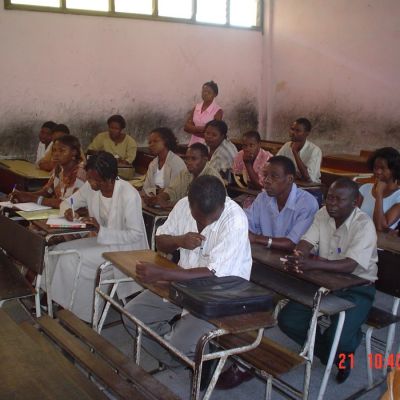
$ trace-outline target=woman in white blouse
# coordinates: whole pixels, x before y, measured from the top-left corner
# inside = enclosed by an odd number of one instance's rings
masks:
[[[95,283],[98,268],[104,261],[103,252],[147,249],[148,245],[142,214],[140,194],[127,182],[119,179],[117,175],[118,168],[117,161],[112,154],[105,152],[100,152],[88,159],[86,167],[87,175],[87,182],[68,199],[62,202],[60,208],[60,213],[69,220],[73,220],[74,215],[71,204],[77,209],[87,207],[89,216],[81,219],[95,229],[95,236],[71,241],[57,245],[53,250],[67,251],[72,250],[76,251],[57,256],[51,256],[46,267],[51,279],[52,298],[59,304],[65,308],[71,309],[78,317],[88,322],[92,320]],[[123,299],[138,290],[138,285],[134,282],[120,284],[118,291],[118,296]],[[107,277],[121,277],[122,273],[113,267],[106,271]],[[80,272],[76,271],[80,262]]]

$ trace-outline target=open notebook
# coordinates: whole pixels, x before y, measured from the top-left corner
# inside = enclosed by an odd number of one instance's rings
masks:
[[[46,223],[49,227],[54,228],[68,228],[73,229],[86,228],[86,224],[78,220],[70,221],[69,221],[63,217],[49,217]]]

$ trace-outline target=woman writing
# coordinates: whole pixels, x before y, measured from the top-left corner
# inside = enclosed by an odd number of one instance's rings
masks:
[[[202,89],[202,102],[197,104],[192,111],[184,127],[185,132],[192,134],[188,146],[197,142],[204,143],[205,124],[212,120],[222,120],[223,116],[223,112],[220,106],[215,102],[215,98],[218,94],[218,86],[214,81],[210,81],[203,84]]]
[[[50,258],[46,267],[51,279],[53,298],[60,305],[71,310],[80,318],[91,323],[93,306],[96,275],[99,266],[104,260],[102,256],[103,252],[116,251],[147,249],[148,247],[141,207],[141,201],[139,193],[128,182],[118,179],[117,172],[117,161],[112,154],[105,152],[101,152],[90,157],[86,165],[87,181],[79,190],[61,204],[60,211],[68,220],[73,220],[74,213],[71,208],[71,198],[76,209],[87,207],[89,216],[81,219],[85,223],[94,227],[96,236],[70,241],[58,245],[52,249],[57,251],[74,250],[74,252]],[[118,290],[118,297],[124,298],[134,293],[139,288],[135,282],[121,283]],[[123,276],[119,270],[111,268],[106,272],[107,278],[112,276],[118,278]]]
[[[360,193],[362,197],[361,206],[361,210],[367,213],[374,221],[377,231],[384,231],[395,228],[400,218],[400,188],[399,184],[400,174],[400,153],[395,149],[391,147],[386,147],[377,150],[372,154],[368,161],[368,166],[373,172],[376,180],[375,183],[364,184],[360,188]]]
[[[55,140],[52,147],[52,162],[56,165],[52,172],[49,180],[43,188],[35,192],[27,192],[15,190],[11,193],[11,201],[16,202],[33,202],[54,208],[59,208],[61,202],[70,196],[84,184],[86,179],[86,173],[84,169],[81,154],[81,148],[79,140],[75,136],[69,135],[65,135]]]

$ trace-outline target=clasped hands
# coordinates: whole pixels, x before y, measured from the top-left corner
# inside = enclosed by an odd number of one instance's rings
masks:
[[[300,274],[301,274],[307,269],[306,258],[303,253],[299,250],[294,249],[293,254],[289,255],[287,255],[283,258],[281,258],[284,268],[286,271],[293,272]]]

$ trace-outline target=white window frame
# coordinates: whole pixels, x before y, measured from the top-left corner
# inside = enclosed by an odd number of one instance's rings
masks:
[[[220,27],[239,29],[263,31],[263,22],[264,0],[258,0],[257,11],[257,21],[256,26],[246,27],[231,25],[229,19],[230,0],[227,0],[227,9],[226,24],[216,24],[196,21],[197,0],[192,0],[192,15],[190,19],[168,17],[158,16],[158,0],[152,0],[153,6],[153,11],[152,15],[138,14],[119,12],[115,12],[114,0],[109,0],[110,8],[109,6],[110,11],[104,12],[100,11],[80,10],[70,9],[66,7],[66,0],[60,0],[60,5],[58,8],[54,7],[39,6],[16,4],[12,4],[10,0],[4,0],[4,8],[7,10],[16,10],[33,11],[48,12],[68,14],[75,14],[93,16],[99,16],[140,19],[167,22],[178,22],[182,23]]]

